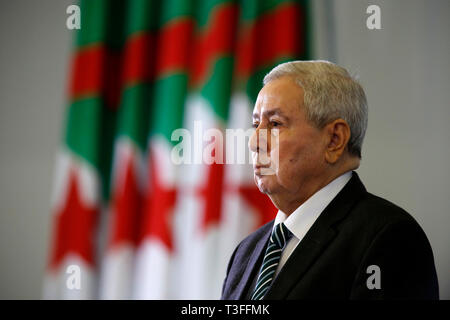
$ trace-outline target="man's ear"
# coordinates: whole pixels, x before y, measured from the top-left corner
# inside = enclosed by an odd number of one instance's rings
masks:
[[[328,145],[326,146],[325,159],[328,163],[333,164],[337,162],[344,152],[347,146],[351,133],[350,128],[348,124],[344,119],[338,119],[331,122],[324,127],[327,138]]]

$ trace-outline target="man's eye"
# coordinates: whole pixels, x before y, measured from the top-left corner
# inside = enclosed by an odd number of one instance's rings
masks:
[[[278,122],[272,121],[271,123],[272,127],[276,127],[282,125]]]

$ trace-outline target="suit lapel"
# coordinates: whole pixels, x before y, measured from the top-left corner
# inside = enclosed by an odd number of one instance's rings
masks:
[[[309,269],[317,258],[324,252],[331,241],[337,235],[337,231],[333,226],[339,221],[345,218],[348,213],[356,202],[366,191],[357,174],[353,171],[353,176],[347,184],[341,191],[325,209],[301,241],[288,259],[271,287],[264,298],[269,300],[274,299],[285,299],[294,286],[299,283],[304,275]]]
[[[241,300],[246,299],[246,295],[253,280],[259,270],[258,270],[263,258],[265,252],[265,248],[273,227],[273,222],[266,226],[266,231],[262,237],[256,242],[255,247],[249,259],[243,274],[242,277],[243,281],[240,281],[236,289],[237,299]]]

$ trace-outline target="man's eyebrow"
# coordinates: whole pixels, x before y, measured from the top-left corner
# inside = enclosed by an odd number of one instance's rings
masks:
[[[281,109],[282,108],[273,108],[275,109],[271,109],[264,112],[262,113],[266,116],[269,117],[273,115],[278,115],[284,118],[288,118],[287,117]],[[255,119],[255,118],[259,118],[259,114],[260,113],[257,112],[253,113],[252,117]]]

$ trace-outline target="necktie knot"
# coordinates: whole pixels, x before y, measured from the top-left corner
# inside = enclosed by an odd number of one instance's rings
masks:
[[[292,236],[292,234],[282,221],[281,223],[277,224],[274,229],[271,235],[270,242],[276,244],[279,249],[283,249],[284,248],[286,244]]]

